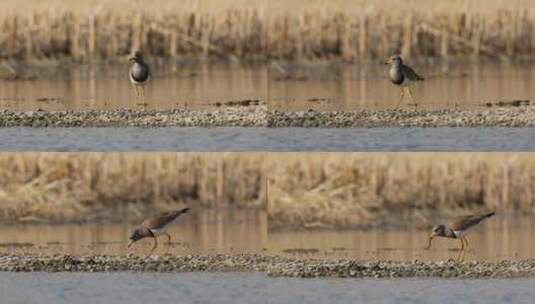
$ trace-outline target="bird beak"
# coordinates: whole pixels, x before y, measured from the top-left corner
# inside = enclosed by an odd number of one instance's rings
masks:
[[[135,57],[131,57],[128,59],[130,62],[134,62],[135,61]]]
[[[127,248],[130,248],[135,241],[134,240],[130,240],[128,244]]]
[[[386,60],[384,64],[387,65],[392,63],[392,61],[393,60],[389,59],[387,61]]]
[[[435,236],[433,233],[429,238],[428,246],[424,249],[427,250],[429,250],[431,247],[432,241]]]

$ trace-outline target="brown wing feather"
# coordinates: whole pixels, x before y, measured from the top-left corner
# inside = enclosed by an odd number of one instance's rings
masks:
[[[470,227],[479,223],[486,218],[491,216],[494,215],[494,211],[489,213],[470,215],[461,217],[450,223],[449,228],[450,228],[455,231],[464,230],[469,228]]]
[[[402,65],[403,73],[404,75],[408,77],[409,80],[414,81],[423,81],[424,79],[423,77],[418,74],[410,67],[406,65]]]
[[[180,210],[163,213],[146,218],[142,223],[142,226],[146,227],[150,229],[160,229],[162,228],[174,220],[180,215],[188,211],[189,209],[190,208],[185,208]]]

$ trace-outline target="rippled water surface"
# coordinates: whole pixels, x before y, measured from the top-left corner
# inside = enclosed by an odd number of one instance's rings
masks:
[[[0,149],[6,151],[189,151],[201,152],[206,151],[529,151],[535,150],[535,128],[360,128],[356,129],[300,128],[165,128],[23,128],[0,128]]]
[[[400,279],[385,280],[363,279],[303,279],[269,278],[262,274],[248,273],[191,273],[169,274],[127,273],[72,274],[68,273],[0,273],[0,293],[5,303],[130,303],[134,304],[159,303],[321,303],[503,303],[531,303],[535,296],[534,279],[489,280],[446,280],[434,279],[422,280]]]

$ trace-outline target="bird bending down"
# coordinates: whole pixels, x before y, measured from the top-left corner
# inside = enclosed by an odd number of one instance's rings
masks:
[[[145,63],[142,52],[138,50],[134,52],[133,56],[128,59],[133,63],[130,69],[129,73],[129,77],[131,82],[134,86],[136,91],[136,99],[141,98],[142,105],[145,105],[144,96],[145,98],[144,86],[151,78],[151,74],[149,66]]]
[[[168,225],[172,223],[178,216],[187,212],[191,208],[185,208],[180,210],[163,213],[146,218],[141,224],[141,225],[135,228],[132,232],[129,239],[130,239],[128,246],[129,249],[132,245],[132,244],[141,239],[148,237],[152,237],[154,240],[154,244],[151,251],[149,254],[150,256],[158,246],[157,236],[162,235],[167,235],[169,245],[171,241],[171,237],[166,231]]]
[[[416,105],[417,105],[413,98],[412,92],[410,88],[411,83],[424,80],[424,78],[416,73],[412,68],[404,64],[402,59],[400,55],[392,55],[384,64],[390,65],[389,76],[392,83],[400,87],[401,91],[400,98],[397,104],[400,104],[404,97],[406,91],[409,96],[410,100]]]
[[[464,260],[464,252],[469,244],[466,235],[469,229],[483,221],[485,219],[495,215],[495,212],[489,212],[487,213],[464,216],[457,219],[453,221],[447,225],[438,225],[433,227],[432,232],[429,239],[428,247],[425,249],[430,249],[432,240],[436,237],[442,237],[455,239],[459,239],[461,243],[461,246],[458,258],[458,261],[461,261],[461,254]]]

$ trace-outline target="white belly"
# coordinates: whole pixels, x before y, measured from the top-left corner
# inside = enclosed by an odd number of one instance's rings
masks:
[[[468,231],[467,230],[463,230],[461,231],[453,231],[456,237],[456,238],[460,238],[465,236],[466,235]]]
[[[411,82],[408,78],[409,77],[404,77],[404,79],[402,83],[401,82],[401,86],[406,87],[408,87],[409,86]]]
[[[160,229],[151,229],[151,232],[156,236],[158,236],[166,232],[167,228],[168,227],[164,227]]]

